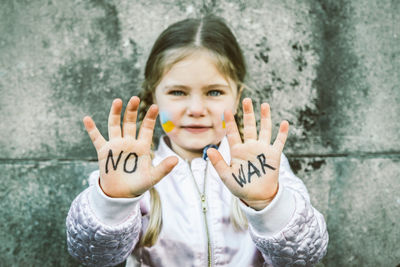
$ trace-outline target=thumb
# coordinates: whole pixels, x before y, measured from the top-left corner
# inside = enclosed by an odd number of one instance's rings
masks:
[[[230,168],[229,167],[223,158],[219,151],[213,148],[211,148],[207,150],[207,154],[212,164],[219,175],[224,182],[225,178],[225,177],[229,176],[226,174],[228,173]]]
[[[154,185],[156,184],[164,177],[176,166],[178,162],[178,158],[175,156],[169,156],[152,169],[152,176],[154,181]]]

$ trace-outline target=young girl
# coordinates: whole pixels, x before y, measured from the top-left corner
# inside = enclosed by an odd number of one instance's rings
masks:
[[[105,140],[89,116],[82,120],[97,151],[99,170],[90,174],[90,187],[82,192],[72,203],[67,219],[67,239],[69,253],[85,265],[112,266],[123,262],[128,266],[255,266],[314,265],[326,254],[328,238],[324,217],[311,205],[304,183],[292,173],[287,159],[282,153],[289,127],[288,122],[282,122],[276,139],[271,146],[271,121],[269,104],[261,104],[261,117],[258,132],[251,99],[246,98],[240,103],[246,70],[243,56],[235,38],[223,20],[214,16],[207,16],[201,19],[188,19],[175,23],[161,33],[153,47],[145,67],[145,79],[140,99],[135,96],[130,99],[123,116],[122,130],[119,123],[123,103],[119,98],[113,101],[108,121],[109,141]],[[151,149],[154,126],[158,113],[165,135],[160,137],[158,148],[153,154]],[[136,137],[137,116],[142,125]]]

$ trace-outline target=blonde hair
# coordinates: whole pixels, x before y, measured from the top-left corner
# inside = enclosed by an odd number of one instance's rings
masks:
[[[140,122],[144,119],[145,112],[153,102],[154,94],[155,89],[165,73],[176,63],[190,55],[197,52],[205,52],[209,54],[215,65],[222,75],[227,79],[229,78],[235,82],[239,96],[243,97],[242,90],[250,89],[244,84],[244,80],[246,73],[246,68],[244,58],[236,39],[222,18],[213,15],[209,15],[199,19],[187,19],[173,24],[161,33],[153,46],[146,64],[145,73],[145,78],[142,84],[142,89],[139,95],[141,100],[139,108],[141,111],[138,119]],[[156,189],[153,186],[150,190],[150,218],[147,229],[139,241],[141,246],[151,247],[157,242],[162,226],[162,207],[160,197]],[[230,219],[236,231],[242,231],[247,230],[248,226],[247,218],[243,213],[239,206],[239,200],[236,196],[232,195]],[[241,106],[241,101],[239,101],[238,109],[235,115],[235,119],[239,129],[240,134],[243,138],[243,112]],[[153,139],[152,149],[154,149],[155,140]]]

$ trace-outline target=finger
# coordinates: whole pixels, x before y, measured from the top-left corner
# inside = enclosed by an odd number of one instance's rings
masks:
[[[151,177],[153,178],[153,185],[155,185],[157,183],[164,177],[176,166],[178,162],[178,158],[175,156],[169,156],[158,164],[157,166],[152,169]]]
[[[271,119],[270,108],[269,104],[265,103],[264,102],[261,106],[261,114],[260,125],[259,140],[266,142],[269,146],[271,139]]]
[[[133,96],[129,101],[125,110],[124,117],[123,116],[122,135],[124,137],[129,136],[135,138],[136,138],[136,126],[137,114],[140,101],[140,100],[137,96]]]
[[[284,146],[288,135],[289,125],[289,124],[286,120],[281,122],[279,132],[275,141],[273,145],[275,147],[281,152],[282,152]]]
[[[108,122],[108,129],[109,139],[111,139],[121,137],[120,117],[121,116],[122,104],[122,100],[120,99],[114,99],[110,110]]]
[[[87,116],[86,115],[83,119],[83,122],[86,130],[96,150],[98,151],[105,145],[106,141],[99,131],[91,117]]]
[[[142,122],[139,133],[138,137],[138,141],[139,140],[143,141],[146,145],[146,149],[150,149],[150,148],[152,141],[153,133],[157,115],[158,113],[158,109],[157,105],[153,104],[154,105],[151,105],[146,114]]]
[[[226,178],[226,176],[227,178],[230,172],[230,168],[225,161],[219,151],[213,148],[209,148],[208,150],[207,148],[207,155],[215,169],[223,181],[224,183]]]
[[[226,122],[227,133],[227,137],[229,144],[231,148],[237,144],[241,144],[242,142],[237,126],[236,122],[232,113],[230,110],[226,110],[224,113],[224,117]]]
[[[257,133],[256,122],[254,113],[253,109],[252,100],[249,98],[245,98],[242,103],[243,105],[243,117],[244,129],[243,127],[244,143],[248,140],[256,140],[257,138]]]

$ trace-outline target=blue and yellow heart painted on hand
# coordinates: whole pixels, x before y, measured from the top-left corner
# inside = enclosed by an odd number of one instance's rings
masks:
[[[168,112],[164,111],[162,111],[161,110],[160,115],[161,124],[163,128],[167,133],[173,130],[174,127],[175,129],[175,126],[171,120],[169,115]]]

